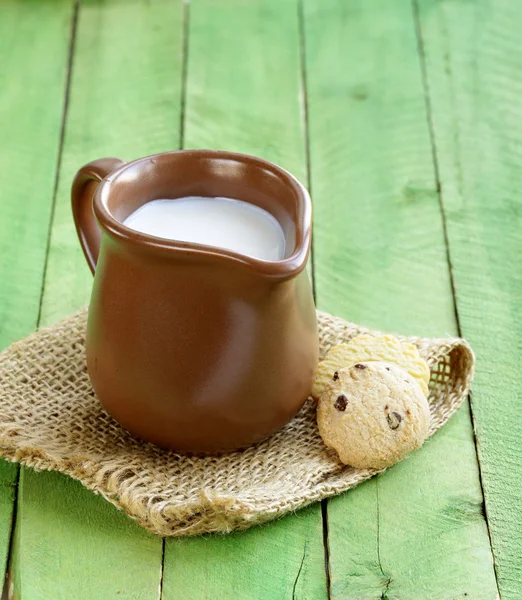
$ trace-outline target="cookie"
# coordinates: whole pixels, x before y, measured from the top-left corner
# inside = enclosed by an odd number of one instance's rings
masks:
[[[382,362],[359,362],[347,368],[340,369],[326,386],[318,402],[317,419],[320,434],[325,444],[336,451],[344,464],[363,469],[369,468],[380,469],[394,464],[422,445],[429,431],[430,415],[428,402],[417,380],[403,368],[393,364]]]
[[[428,365],[420,356],[417,348],[412,344],[400,341],[392,335],[385,335],[375,336],[363,334],[354,338],[347,344],[341,344],[334,347],[328,352],[325,359],[318,365],[312,390],[312,396],[317,400],[337,370],[350,366],[358,362],[371,361],[382,361],[397,365],[402,367],[417,380],[423,392],[427,397],[430,372]]]

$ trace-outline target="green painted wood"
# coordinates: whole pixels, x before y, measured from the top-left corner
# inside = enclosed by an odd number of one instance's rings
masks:
[[[184,148],[207,147],[251,153],[273,161],[289,170],[302,181],[306,181],[306,150],[304,133],[298,12],[297,0],[226,0],[192,0],[190,4],[187,80],[184,132]]]
[[[0,465],[0,570],[0,581],[3,577],[7,566],[9,548],[13,518],[14,507],[16,499],[16,495],[18,472],[18,465],[1,460]]]
[[[230,598],[241,600],[278,599],[287,598],[319,600],[327,598],[322,537],[322,524],[317,507],[313,506],[270,524],[253,528],[244,532],[220,536],[209,536],[167,540],[163,584],[163,600],[184,600]]]
[[[72,0],[60,0],[53,3],[36,1],[22,2],[10,0],[2,2],[0,22],[0,180],[0,348],[33,331],[37,323],[59,144],[67,64],[68,39],[72,14]]]
[[[222,148],[259,155],[282,165],[304,180],[306,172],[305,145],[300,98],[301,89],[298,14],[296,2],[275,0],[231,0],[225,3],[217,0],[193,0],[190,5],[187,93],[185,119],[185,146]],[[233,535],[166,541],[162,600],[232,598],[239,600],[294,598],[320,600],[327,596],[320,504],[271,524]]]
[[[441,181],[441,194],[445,213],[461,328],[476,352],[477,366],[472,405],[489,524],[501,598],[505,600],[518,600],[522,594],[522,461],[521,457],[522,411],[520,400],[520,364],[522,357],[522,288],[520,276],[520,258],[522,254],[522,206],[520,196],[522,184],[522,126],[520,118],[520,70],[522,14],[517,0],[495,0],[470,3],[448,2],[440,3],[422,0],[418,7],[428,91],[431,105],[435,147]]]
[[[0,349],[29,333],[36,327],[39,309],[60,134],[67,61],[67,41],[72,15],[72,2],[68,0],[54,2],[52,7],[47,3],[33,1],[24,3],[5,0],[0,10],[0,179]],[[4,573],[7,559],[18,470],[17,466],[0,461],[0,577]]]
[[[102,156],[113,155],[129,160],[154,153],[178,148],[181,95],[182,0],[161,0],[151,3],[146,0],[84,0],[81,5],[73,70],[70,106],[67,121],[63,154],[42,309],[43,323],[52,323],[87,303],[92,285],[92,276],[87,268],[71,221],[70,188],[75,172],[85,163]]]
[[[19,501],[13,556],[13,576],[14,598],[23,600],[73,599],[80,600],[128,598],[137,599],[158,599],[161,573],[161,539],[146,532],[101,497],[85,491],[79,483],[64,475],[55,473],[50,477],[44,477],[30,469],[23,469],[21,475]]]
[[[456,327],[442,221],[439,204],[412,7],[410,1],[304,0],[307,67],[312,194],[315,204],[315,257],[316,289],[319,307],[374,327],[424,335],[455,334]],[[380,477],[328,503],[331,598],[356,599],[495,599],[497,590],[486,524],[482,510],[482,495],[468,405],[418,452]]]
[[[48,323],[64,316],[87,302],[92,279],[81,253],[71,217],[69,191],[73,175],[82,164],[95,158],[114,155],[129,159],[177,147],[179,143],[182,9],[182,1],[161,0],[151,3],[144,0],[85,0],[80,7],[63,152],[42,306],[42,323]],[[20,485],[15,552],[13,564],[14,585],[21,600],[47,600],[59,598],[81,600],[124,598],[129,599],[159,598],[162,554],[162,540],[149,534],[105,501],[73,482],[56,473],[40,473],[24,470]]]

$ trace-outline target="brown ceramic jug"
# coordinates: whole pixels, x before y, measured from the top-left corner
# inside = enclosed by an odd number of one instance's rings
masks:
[[[261,159],[228,152],[199,150],[162,153],[128,163],[110,157],[85,165],[76,176],[72,188],[72,207],[77,230],[88,264],[95,275],[88,320],[87,341],[87,367],[95,393],[108,412],[127,429],[143,439],[174,450],[209,453],[243,448],[273,434],[296,414],[310,393],[318,352],[315,309],[305,267],[309,253],[311,229],[311,202],[305,189],[289,172]],[[269,262],[200,244],[173,241],[137,232],[122,224],[126,217],[149,200],[187,196],[228,197],[243,199],[268,211],[280,222],[286,239],[287,253],[283,260]]]

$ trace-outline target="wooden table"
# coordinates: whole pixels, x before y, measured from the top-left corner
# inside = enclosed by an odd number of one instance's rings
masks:
[[[92,282],[73,229],[68,195],[73,174],[81,164],[103,155],[133,158],[174,148],[213,147],[255,154],[282,164],[310,186],[315,208],[313,272],[318,307],[376,328],[423,335],[464,334],[477,353],[477,371],[472,400],[412,458],[350,492],[263,527],[237,535],[165,540],[150,535],[105,501],[64,476],[0,464],[0,559],[10,573],[9,596],[21,600],[192,599],[225,600],[331,599],[472,600],[519,600],[522,596],[522,413],[520,366],[522,355],[522,286],[520,273],[522,209],[522,8],[517,0],[182,0],[9,0],[0,1],[0,342],[2,348],[41,325],[54,322],[87,302]]]

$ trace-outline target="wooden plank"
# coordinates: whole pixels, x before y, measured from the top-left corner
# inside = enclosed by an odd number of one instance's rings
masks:
[[[241,0],[194,0],[190,3],[187,78],[184,132],[184,147],[218,148],[254,154],[273,161],[287,169],[302,181],[306,181],[306,154],[302,99],[298,12],[297,0],[255,0],[248,2]]]
[[[144,0],[85,0],[80,8],[63,153],[42,307],[42,322],[48,323],[62,317],[87,302],[92,280],[79,246],[71,217],[69,191],[73,175],[82,164],[97,157],[115,155],[128,159],[177,147],[179,140],[181,60],[182,3],[162,0],[151,3]],[[162,551],[162,539],[149,534],[101,498],[93,495],[79,485],[55,473],[39,473],[24,469],[20,489],[14,562],[15,588],[22,600],[49,600],[57,597],[77,600],[159,598]]]
[[[60,0],[52,4],[48,2],[21,2],[10,0],[2,3],[0,25],[0,166],[1,195],[0,212],[0,346],[4,347],[34,330],[38,315],[59,144],[67,64],[68,40],[72,10],[72,0]]]
[[[6,1],[2,3],[0,24],[0,180],[2,184],[0,197],[0,349],[29,333],[36,327],[38,316],[58,151],[60,139],[63,93],[65,88],[68,45],[67,41],[72,15],[72,1],[62,0],[52,3]],[[7,558],[18,470],[17,466],[0,460],[0,575],[4,574]]]
[[[522,592],[522,514],[520,510],[522,487],[520,376],[522,325],[520,258],[522,251],[522,213],[520,197],[522,182],[522,144],[520,60],[522,56],[522,14],[517,0],[498,0],[469,3],[440,3],[422,0],[418,5],[423,55],[432,114],[433,130],[461,328],[472,344],[477,356],[477,370],[472,400],[472,407],[488,517],[500,593],[503,600],[519,599]]]
[[[88,492],[77,482],[63,475],[54,473],[51,477],[46,477],[30,469],[23,469],[21,475],[17,526],[15,532],[13,560],[14,568],[14,597],[21,600],[80,599],[90,600],[119,598],[148,599],[158,598],[161,573],[161,538],[149,534],[101,497]]]
[[[317,506],[313,506],[268,525],[253,528],[245,532],[231,534],[224,536],[209,536],[167,540],[163,586],[163,600],[227,599],[248,600],[289,598],[319,600],[327,597],[322,539],[322,524]]]
[[[304,7],[306,43],[312,192],[315,204],[315,248],[316,291],[319,307],[375,327],[432,336],[456,333],[456,327],[442,222],[437,192],[412,7],[409,1],[305,0]],[[450,598],[494,599],[497,591],[486,524],[482,510],[482,496],[469,411],[466,405],[453,420],[417,453],[382,476],[328,503],[331,598],[445,599]]]
[[[83,164],[103,155],[114,155],[128,160],[179,147],[179,133],[181,86],[181,58],[182,0],[161,0],[151,3],[146,0],[87,0],[81,4],[78,35],[71,90],[71,103],[67,121],[63,160],[61,165],[58,193],[42,308],[43,323],[55,322],[87,302],[92,284],[92,277],[86,266],[71,219],[70,200],[70,186],[75,173]]]
[[[255,154],[277,162],[304,180],[306,171],[304,131],[300,110],[300,64],[297,3],[293,1],[267,0],[231,0],[225,3],[214,0],[194,0],[190,5],[187,94],[185,120],[185,147],[215,147]],[[166,541],[163,587],[163,600],[232,598],[236,600],[294,598],[319,600],[327,595],[320,504],[275,523],[231,536],[214,536],[191,539]]]

